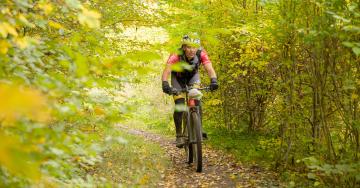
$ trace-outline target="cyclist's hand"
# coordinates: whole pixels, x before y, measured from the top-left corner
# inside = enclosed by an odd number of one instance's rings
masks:
[[[170,95],[172,91],[172,89],[169,84],[168,81],[162,81],[162,88],[163,92]]]
[[[219,88],[217,87],[219,87],[217,82],[217,78],[211,78],[210,89],[210,91],[214,91],[215,90]]]
[[[173,95],[179,95],[180,94],[180,90],[179,92],[176,88],[171,88],[171,90],[170,94]]]

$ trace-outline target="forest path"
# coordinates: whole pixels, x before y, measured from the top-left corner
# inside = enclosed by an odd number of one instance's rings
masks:
[[[205,143],[203,146],[203,173],[197,173],[195,165],[189,165],[185,160],[185,153],[183,149],[175,148],[174,141],[157,134],[151,133],[143,130],[133,129],[123,125],[118,124],[117,127],[128,133],[142,137],[146,140],[159,144],[163,147],[167,156],[172,162],[169,167],[162,176],[162,180],[158,184],[159,187],[280,187],[280,185],[276,174],[265,170],[257,166],[246,167],[236,161],[233,157],[218,150],[213,149]]]

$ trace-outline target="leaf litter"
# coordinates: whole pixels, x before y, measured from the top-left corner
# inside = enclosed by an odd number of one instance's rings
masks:
[[[157,184],[158,187],[237,187],[241,188],[264,187],[284,187],[280,182],[277,174],[262,168],[256,165],[248,166],[243,165],[232,156],[221,151],[212,148],[204,142],[203,147],[203,172],[197,174],[195,165],[189,165],[186,161],[185,153],[183,149],[176,148],[172,139],[166,138],[160,135],[141,130],[132,129],[124,125],[118,124],[117,127],[131,134],[143,137],[146,140],[159,144],[165,150],[166,156],[170,159],[172,163],[164,172],[161,176],[161,180]]]

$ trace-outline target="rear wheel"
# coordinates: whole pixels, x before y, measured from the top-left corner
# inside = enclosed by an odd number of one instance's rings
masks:
[[[192,112],[191,115],[192,126],[194,131],[194,139],[195,143],[193,143],[191,149],[192,147],[193,153],[193,157],[194,161],[196,164],[197,170],[195,171],[200,172],[202,171],[202,138],[201,127],[201,123],[199,115],[197,112]]]

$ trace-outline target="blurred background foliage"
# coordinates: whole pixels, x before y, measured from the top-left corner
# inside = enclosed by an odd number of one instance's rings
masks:
[[[178,52],[181,35],[196,31],[201,37],[202,45],[209,54],[217,73],[220,86],[219,92],[204,95],[205,125],[212,138],[208,143],[233,153],[244,161],[261,163],[265,166],[281,173],[290,186],[326,186],[357,187],[360,180],[359,102],[360,88],[359,68],[360,4],[354,0],[225,0],[169,0],[165,1],[139,0],[134,1],[96,0],[2,0],[0,6],[0,187],[39,186],[47,187],[107,185],[108,180],[90,175],[95,165],[102,161],[101,153],[115,141],[124,144],[115,133],[113,139],[109,134],[117,122],[133,118],[149,120],[152,126],[159,125],[166,132],[173,132],[165,126],[171,126],[170,109],[165,118],[153,112],[165,113],[164,109],[155,110],[162,102],[173,103],[160,93],[160,75],[169,52]],[[140,95],[131,95],[133,89],[145,93],[144,98]],[[150,106],[141,117],[136,112],[143,110],[145,106]],[[204,72],[203,82],[208,83]],[[150,91],[158,92],[152,96]]]

